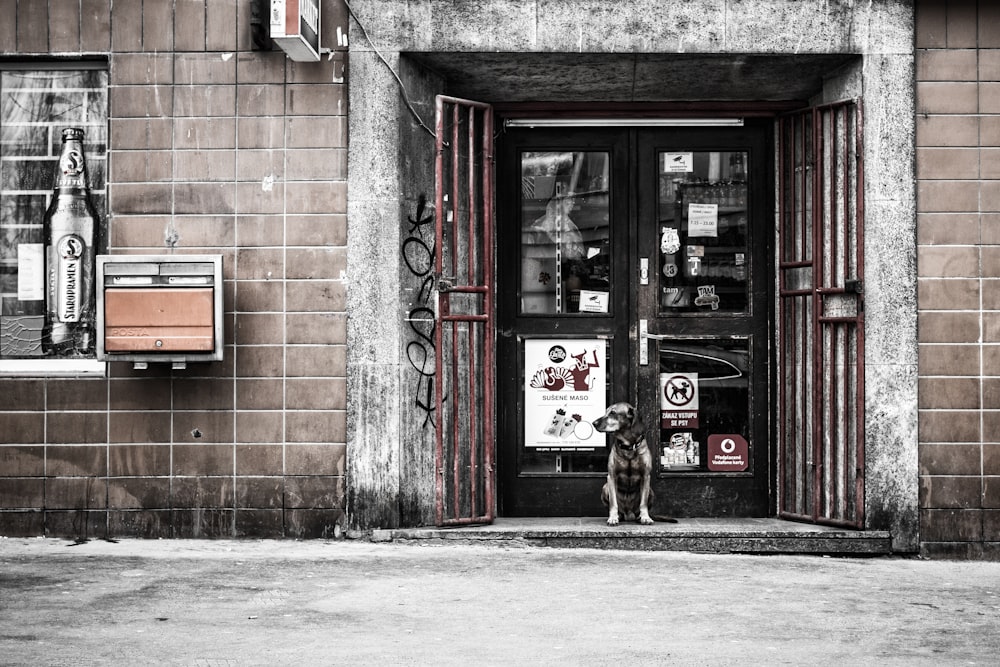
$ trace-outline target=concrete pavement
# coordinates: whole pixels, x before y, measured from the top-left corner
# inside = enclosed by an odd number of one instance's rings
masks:
[[[996,664],[1000,653],[1000,563],[927,561],[917,559],[734,555],[551,548],[515,545],[376,543],[368,541],[92,541],[81,544],[55,539],[0,538],[0,664],[18,665],[174,664],[179,665],[421,665],[480,664],[655,665],[836,664],[943,665]]]

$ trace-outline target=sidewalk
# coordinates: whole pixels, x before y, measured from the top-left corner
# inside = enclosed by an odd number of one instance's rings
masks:
[[[929,561],[914,559],[728,555],[453,544],[377,543],[366,541],[93,541],[81,544],[52,539],[0,538],[0,663],[7,665],[175,664],[180,665],[513,665],[536,664],[599,665],[893,664],[898,665],[995,664],[1000,651],[1000,563]]]

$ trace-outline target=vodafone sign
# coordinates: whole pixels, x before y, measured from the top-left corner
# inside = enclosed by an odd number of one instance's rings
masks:
[[[707,454],[707,466],[709,471],[736,472],[746,470],[749,466],[748,449],[748,442],[739,434],[715,434],[708,437]]]

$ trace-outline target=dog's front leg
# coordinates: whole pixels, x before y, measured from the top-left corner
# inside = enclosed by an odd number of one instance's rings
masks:
[[[604,493],[609,510],[607,525],[612,526],[618,525],[619,521],[619,513],[617,491],[617,483],[615,469],[615,458],[613,450],[609,457],[607,481],[604,487]]]
[[[639,517],[640,524],[654,524],[653,520],[650,516],[648,506],[651,488],[651,476],[652,460],[650,455],[646,454],[643,458],[643,469],[640,494]]]

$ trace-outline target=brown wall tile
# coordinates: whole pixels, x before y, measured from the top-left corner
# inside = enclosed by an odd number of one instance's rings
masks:
[[[346,343],[346,314],[330,313],[307,313],[301,314],[291,313],[286,316],[287,334],[287,343],[291,345],[332,345],[337,344],[342,345]]]
[[[281,344],[283,340],[284,319],[282,314],[237,313],[236,318],[236,324],[235,341],[237,345]]]
[[[45,472],[45,456],[46,448],[40,445],[36,446],[24,445],[0,445],[0,477],[16,477],[43,476]]]
[[[234,381],[230,379],[207,379],[203,378],[183,379],[178,378],[173,383],[173,406],[175,410],[231,410],[234,403]]]
[[[169,443],[171,439],[171,416],[169,412],[161,411],[114,411],[109,414],[109,428],[108,443]]]
[[[239,119],[237,144],[240,149],[280,149],[285,147],[284,122],[281,118],[248,117]]]
[[[17,21],[8,20],[0,22],[0,53],[14,53],[17,49]],[[17,0],[0,0],[0,15],[7,16],[16,16],[17,12]],[[2,521],[2,516],[0,516],[0,521]]]
[[[172,480],[171,503],[173,508],[230,508],[234,507],[233,479],[229,477],[177,477]]]
[[[1000,346],[991,344],[982,345],[983,368],[982,369],[983,374],[989,376],[1000,376]]]
[[[346,380],[342,378],[323,378],[319,379],[289,378],[286,382],[286,405],[289,410],[344,410],[346,406]]]
[[[917,81],[975,81],[977,76],[977,50],[973,48],[965,49],[917,50],[915,54],[916,75]]]
[[[44,478],[32,478],[0,477],[0,507],[5,509],[20,508],[28,509],[44,507]]]
[[[47,412],[46,417],[46,442],[50,444],[56,443],[63,444],[76,444],[103,443],[107,442],[108,430],[108,415],[104,412]]]
[[[235,480],[236,490],[235,494],[236,500],[236,507],[240,509],[254,508],[267,509],[281,509],[284,505],[284,477],[240,477]]]
[[[52,478],[45,480],[45,509],[102,509],[106,507],[107,499],[107,482],[106,478],[88,477],[74,477],[70,478]]]
[[[979,136],[979,119],[975,116],[938,116],[916,115],[916,143],[918,147],[942,146],[965,147],[977,146]]]
[[[287,148],[343,147],[347,147],[347,125],[346,118],[342,116],[328,116],[303,118],[290,117],[285,121],[288,131]]]
[[[166,478],[138,477],[121,477],[108,479],[108,508],[113,509],[129,509],[152,510],[170,507],[170,480]]]
[[[312,476],[308,477],[285,477],[285,508],[323,508],[328,509],[339,508],[345,491],[343,477],[331,477]]]
[[[343,521],[343,509],[290,509],[285,511],[285,533],[288,537],[298,539],[330,539],[340,535],[340,525]]]
[[[235,512],[230,509],[209,509],[199,508],[194,510],[188,509],[175,509],[170,512],[170,521],[174,538],[185,539],[230,538],[234,536],[234,528]]]
[[[236,294],[235,311],[239,313],[260,312],[281,312],[284,305],[284,284],[280,281],[257,281],[239,281]]]
[[[171,464],[171,449],[169,445],[159,444],[139,444],[119,445],[111,444],[108,449],[109,462],[108,473],[111,477],[162,476],[169,475]]]
[[[995,476],[1000,474],[1000,444],[987,443],[983,445],[983,474]]]
[[[920,534],[922,542],[949,541],[982,541],[982,511],[977,509],[970,510],[952,509],[921,509],[920,514]]]
[[[342,476],[344,471],[346,448],[343,444],[303,444],[285,446],[285,469],[286,475],[323,475]]]
[[[45,535],[44,513],[40,511],[0,511],[0,534],[9,537],[39,537]],[[4,36],[1,28],[0,29],[0,39]],[[0,3],[0,9],[2,9],[2,3]]]
[[[949,309],[962,310],[978,310],[980,303],[980,281],[973,279],[945,279],[923,278],[918,280],[918,299],[921,309],[928,310],[945,310]]]
[[[174,79],[178,86],[188,87],[200,84],[219,86],[223,84],[234,84],[236,80],[236,59],[225,54],[211,53],[182,53],[174,56]],[[205,3],[200,3],[203,10]]]
[[[237,235],[241,248],[260,246],[276,246],[284,244],[284,227],[281,215],[241,215],[236,218]]]
[[[108,511],[108,532],[110,536],[119,537],[154,538],[170,534],[170,510],[140,510]]]
[[[22,444],[27,445],[36,443],[41,444],[45,442],[45,413],[40,412],[36,413],[4,413],[4,428],[0,429],[0,444]]]
[[[996,30],[996,26],[1000,24],[1000,6],[995,3],[988,0],[982,0],[979,4],[979,40],[978,44],[981,49],[1000,47],[1000,33]]]
[[[16,411],[43,410],[45,406],[45,384],[43,380],[0,379],[0,394],[3,398],[3,405],[5,410]]]
[[[117,53],[112,55],[110,62],[110,81],[113,86],[140,85],[151,85],[158,84],[168,86],[173,83],[173,56],[168,53]],[[169,88],[158,88],[167,95],[171,94]]]
[[[979,249],[974,247],[960,247],[920,246],[918,250],[918,269],[920,277],[979,277]]]
[[[921,376],[980,376],[980,348],[976,345],[949,345],[919,344],[918,349],[918,360]]]
[[[925,311],[918,314],[918,327],[919,341],[923,343],[975,343],[981,339],[980,326],[980,314],[976,312]]]
[[[266,378],[282,376],[284,369],[284,349],[280,346],[252,346],[239,348],[236,357],[236,372],[238,378]]]
[[[172,447],[172,471],[174,475],[189,476],[215,476],[232,475],[234,471],[234,451],[232,445],[212,444],[183,445],[178,444]]]
[[[25,53],[44,53],[49,50],[48,33],[48,3],[22,1],[17,3],[16,13],[17,51]]]
[[[947,44],[947,12],[945,3],[923,2],[920,6],[919,11],[915,12],[916,48],[944,48]]]
[[[218,25],[218,29],[209,29],[206,38],[206,48],[210,51],[233,51],[237,49],[236,30],[240,16],[237,10],[237,0],[214,0],[206,5],[206,25],[210,27]],[[250,13],[244,11],[248,18]]]
[[[110,50],[111,36],[111,23],[110,0],[81,0],[81,47],[84,52],[95,52],[102,53]]]
[[[284,381],[280,379],[245,379],[236,381],[236,410],[280,410],[284,403]]]
[[[1000,113],[1000,83],[994,82],[981,82],[979,85],[979,112],[985,114],[995,114]]]
[[[48,28],[49,36],[49,50],[56,53],[63,52],[79,52],[81,43],[80,38],[80,13],[81,9],[79,4],[75,2],[64,2],[62,3],[52,3],[49,8]]]
[[[171,151],[144,151],[114,151],[111,156],[110,165],[110,171],[111,179],[115,182],[138,182],[169,181],[173,178],[174,156]]]
[[[174,85],[174,111],[179,116],[203,117],[234,116],[236,109],[236,91],[233,85]]]
[[[173,443],[232,443],[234,434],[233,425],[233,413],[229,411],[175,411],[173,422]]]
[[[284,86],[264,84],[245,84],[239,86],[237,90],[236,107],[236,114],[241,117],[262,116],[282,116],[285,112],[285,105]]]
[[[980,417],[980,412],[972,410],[962,411],[947,410],[924,410],[919,412],[919,428],[921,441],[926,443],[973,442],[981,442]]]
[[[981,507],[981,482],[979,476],[921,476],[921,506],[928,508],[943,508],[972,509]]]
[[[176,156],[176,170],[175,177],[179,180],[204,181],[230,181],[235,178],[236,156],[232,151],[177,151]]]
[[[916,108],[918,114],[976,114],[979,110],[979,92],[977,83],[955,82],[917,82],[916,87],[917,97]]]
[[[141,150],[170,149],[172,145],[173,119],[155,118],[111,118],[110,147],[113,151],[134,149]]]
[[[236,145],[236,123],[234,118],[178,118],[174,120],[175,128],[174,134],[175,138],[174,148],[178,150],[193,149],[207,150],[218,149],[233,149]]]
[[[283,442],[284,415],[281,411],[259,412],[237,411],[236,416],[236,441],[240,443],[260,443]]]
[[[206,2],[202,0],[174,0],[174,48],[178,51],[204,51],[206,42]]]
[[[80,446],[62,446],[55,445],[47,447],[46,453],[45,470],[47,475],[64,477],[79,476],[106,476],[108,472],[108,449],[106,445]]]
[[[959,0],[947,2],[947,47],[953,49],[969,48],[977,45],[978,30],[977,21],[977,0]]]
[[[977,444],[972,445],[956,444],[929,444],[920,446],[919,457],[919,475],[979,475],[982,469],[981,460],[981,447]]]
[[[286,349],[286,377],[346,377],[346,349],[341,346],[293,346]]]
[[[245,444],[241,443],[236,446],[236,475],[283,475],[283,446],[279,444]]]
[[[920,408],[929,409],[962,409],[971,410],[980,408],[980,379],[975,377],[933,377],[933,378],[919,378],[918,400]],[[996,389],[1000,393],[1000,384]],[[996,400],[1000,400],[999,393]]]
[[[300,246],[317,245],[347,246],[347,230],[346,215],[340,214],[332,214],[328,215],[313,215],[287,216],[287,244]]]
[[[345,312],[347,303],[346,284],[339,280],[308,280],[304,281],[287,281],[286,286],[286,309],[289,313],[298,312]]]
[[[939,180],[937,181],[918,181],[917,188],[917,194],[918,210],[925,213],[936,212],[973,212],[979,210],[979,181],[953,181]]]
[[[916,174],[919,179],[950,179],[954,180],[973,179],[979,177],[979,151],[975,148],[918,148],[916,152]]]
[[[234,536],[239,537],[277,538],[286,536],[283,511],[279,509],[243,509],[235,511],[234,530]]]

